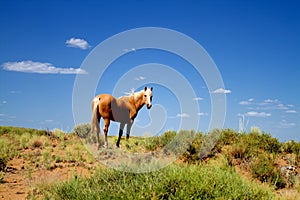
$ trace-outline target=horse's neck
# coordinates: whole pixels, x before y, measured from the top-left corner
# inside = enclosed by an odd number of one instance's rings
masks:
[[[139,92],[135,94],[131,97],[135,106],[137,112],[142,108],[144,104],[143,105],[142,99],[143,98],[141,98],[143,94],[142,92]]]

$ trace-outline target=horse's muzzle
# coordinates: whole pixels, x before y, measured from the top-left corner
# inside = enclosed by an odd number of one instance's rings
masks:
[[[149,109],[153,106],[151,104],[149,105],[147,105],[147,109]]]

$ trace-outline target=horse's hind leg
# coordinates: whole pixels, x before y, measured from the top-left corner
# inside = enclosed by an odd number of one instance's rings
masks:
[[[104,138],[105,142],[104,146],[107,147],[108,145],[107,132],[108,134],[108,128],[110,124],[110,120],[108,119],[104,119],[104,129],[103,127],[104,134]]]
[[[125,125],[126,124],[122,123],[121,122],[119,131],[119,135],[116,145],[119,149],[119,147],[120,141],[123,134],[123,130]]]
[[[94,131],[96,135],[97,143],[97,148],[100,149],[100,134],[101,130],[100,132],[100,126],[99,125],[101,117],[99,115],[99,121],[96,122],[95,126]]]
[[[100,147],[100,128],[96,130],[95,135],[96,133],[97,145],[98,150]]]

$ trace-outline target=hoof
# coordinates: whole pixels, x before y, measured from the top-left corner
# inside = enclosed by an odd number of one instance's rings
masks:
[[[119,144],[116,144],[116,147],[119,148],[120,148]]]

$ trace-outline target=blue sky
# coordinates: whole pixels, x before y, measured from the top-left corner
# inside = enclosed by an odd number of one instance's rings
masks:
[[[74,126],[72,107],[72,93],[76,75],[89,77],[89,72],[82,70],[80,66],[97,45],[114,35],[130,29],[145,27],[159,27],[171,29],[182,33],[194,39],[207,51],[220,71],[225,86],[221,92],[227,95],[227,109],[224,127],[239,130],[239,119],[244,116],[246,128],[258,127],[283,141],[292,139],[300,141],[300,94],[299,90],[300,80],[300,12],[300,2],[294,1],[127,1],[34,1],[0,1],[0,25],[1,29],[0,46],[0,124],[18,126],[48,129],[59,128],[70,132]],[[154,50],[136,50],[127,48],[128,53],[113,63],[99,82],[95,93],[113,93],[113,86],[123,73],[139,65],[150,63],[161,63],[172,67],[186,76],[193,86],[200,109],[197,113],[201,122],[198,130],[206,131],[210,118],[210,96],[213,91],[208,91],[204,81],[191,70],[189,64],[177,56],[166,52]],[[178,118],[182,117],[187,120],[192,117],[192,113],[185,113],[178,109],[176,96],[168,88],[155,85],[153,103],[164,107],[166,123],[163,129],[178,129]],[[143,109],[136,122],[142,126],[149,122],[149,111]],[[143,79],[151,81],[151,77],[146,74],[137,76],[132,82],[137,82]],[[116,95],[125,95],[118,92]]]

